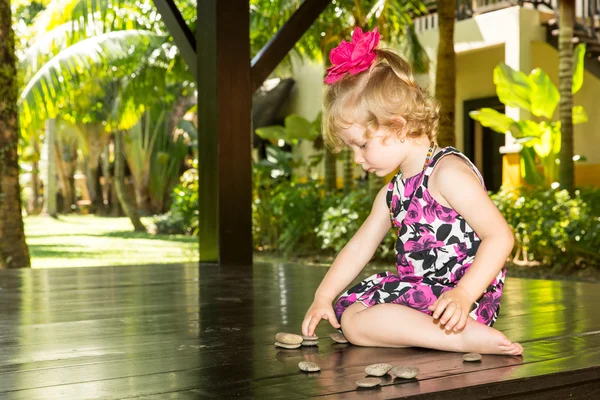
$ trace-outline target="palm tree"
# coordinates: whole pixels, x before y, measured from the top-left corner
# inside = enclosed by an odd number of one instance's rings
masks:
[[[30,261],[28,249],[25,239],[23,221],[21,215],[21,205],[17,148],[19,138],[17,108],[18,88],[15,49],[15,39],[12,25],[10,0],[0,0],[0,126],[0,268],[19,268],[30,267]]]
[[[455,127],[454,122],[455,118],[456,74],[455,68],[456,64],[456,55],[454,49],[454,27],[456,4],[456,0],[438,0],[437,3],[439,23],[439,39],[437,57],[435,94],[440,103],[441,115],[438,131],[438,142],[441,147],[450,146],[455,146]]]
[[[559,13],[560,17],[559,30],[559,89],[560,95],[559,110],[561,125],[561,142],[559,175],[560,187],[574,193],[573,132],[572,110],[573,104],[573,42],[572,44],[575,9],[575,4],[574,0],[560,0]]]
[[[34,20],[33,29],[37,39],[26,51],[21,66],[27,85],[21,96],[21,117],[23,129],[34,132],[45,118],[56,116],[70,121],[79,128],[81,142],[87,161],[86,174],[91,197],[101,204],[97,191],[97,174],[100,156],[109,142],[112,126],[124,131],[136,125],[144,111],[152,106],[154,99],[168,98],[168,103],[179,104],[182,96],[187,99],[195,85],[180,85],[185,81],[191,81],[191,77],[159,18],[153,12],[154,6],[151,0],[136,1],[130,0],[55,0]],[[101,105],[111,103],[116,100],[110,88],[118,81],[128,82],[120,97],[119,122],[115,125],[111,119],[110,111]],[[185,1],[183,9],[184,17],[190,20],[195,16],[195,7],[192,1]],[[169,114],[169,124],[174,127],[185,111],[179,107]]]

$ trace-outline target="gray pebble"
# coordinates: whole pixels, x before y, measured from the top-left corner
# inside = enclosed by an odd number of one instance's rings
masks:
[[[275,339],[277,342],[287,344],[301,344],[303,340],[302,336],[294,334],[282,332],[276,334]]]
[[[397,377],[405,379],[410,379],[414,378],[418,375],[420,371],[417,367],[407,366],[399,366],[401,367],[396,367],[392,369],[392,374],[396,376]]]
[[[482,355],[478,353],[468,353],[463,355],[463,361],[468,362],[478,362],[482,360]]]
[[[288,349],[295,349],[300,347],[301,345],[300,343],[296,344],[289,344],[277,342],[275,342],[275,346],[276,346]]]
[[[318,336],[302,336],[303,340],[308,341],[317,341],[319,339]]]
[[[318,346],[318,340],[305,340],[300,344],[303,346]]]
[[[368,375],[380,377],[386,375],[392,368],[391,364],[380,363],[379,364],[375,364],[367,366],[365,369],[365,371]]]
[[[348,343],[348,341],[344,336],[343,334],[339,333],[332,333],[334,334],[330,334],[330,338],[336,342],[339,343]]]
[[[356,381],[356,385],[359,387],[364,387],[366,388],[373,387],[377,386],[381,384],[381,379],[377,378],[365,378]]]
[[[303,362],[299,362],[298,366],[300,370],[307,372],[315,372],[320,371],[320,369],[319,365],[313,362],[301,361]]]

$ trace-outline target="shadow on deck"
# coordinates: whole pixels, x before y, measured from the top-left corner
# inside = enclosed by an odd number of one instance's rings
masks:
[[[525,357],[486,356],[479,364],[464,364],[460,354],[418,349],[380,349],[334,344],[327,335],[335,331],[324,320],[316,332],[321,338],[319,347],[284,350],[272,346],[277,331],[298,332],[303,317],[326,268],[287,264],[256,264],[253,269],[189,265],[175,265],[10,271],[0,271],[0,399],[114,399],[129,398],[152,399],[295,399],[306,398],[481,399],[485,398],[512,399],[530,398],[535,399],[600,398],[600,286],[588,283],[562,282],[508,278],[501,313],[496,327],[525,346]],[[354,381],[365,376],[364,366],[379,362],[420,367],[421,372],[416,380],[404,381],[387,379],[378,389],[356,390]],[[320,373],[308,374],[298,371],[297,364],[301,360],[316,361],[322,368]]]

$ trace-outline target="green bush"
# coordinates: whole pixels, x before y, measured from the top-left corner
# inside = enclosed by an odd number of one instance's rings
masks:
[[[162,233],[177,234],[175,233],[197,235],[199,227],[199,190],[197,160],[193,161],[193,167],[184,172],[180,179],[180,183],[173,189],[172,196],[172,203],[169,212],[155,217],[153,222],[156,226],[157,233]]]
[[[511,189],[502,188],[498,193],[491,197],[512,228],[516,239],[514,260],[529,263],[533,262],[551,267],[557,272],[576,268],[595,267],[600,266],[600,256],[597,250],[600,246],[600,216],[598,206],[600,198],[600,190],[596,189],[578,190],[573,197],[563,190],[525,188]]]
[[[320,221],[322,211],[321,188],[317,183],[310,181],[304,184],[290,182],[286,179],[275,180],[263,177],[265,172],[255,168],[255,187],[252,207],[253,215],[253,241],[256,249],[280,252],[286,255],[303,255],[313,253],[319,250],[319,245],[315,230]]]
[[[369,214],[372,208],[373,200],[366,186],[359,186],[357,189],[346,195],[342,196],[337,196],[329,200],[330,204],[324,210],[321,222],[317,230],[317,236],[322,239],[321,249],[330,250],[336,253],[340,251],[358,230]],[[374,258],[379,259],[393,258],[396,235],[391,231],[380,245],[376,252]]]
[[[156,233],[163,234],[186,234],[187,232],[186,227],[187,223],[183,217],[180,213],[174,213],[170,211],[160,215],[154,215],[153,222],[156,228]]]

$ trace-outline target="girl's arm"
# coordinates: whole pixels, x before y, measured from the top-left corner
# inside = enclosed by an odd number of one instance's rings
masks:
[[[456,286],[459,293],[454,293],[456,299],[440,298],[434,305],[434,318],[439,318],[442,325],[448,322],[447,330],[459,330],[463,328],[471,306],[484,292],[506,263],[507,258],[513,249],[514,237],[511,229],[482,186],[480,181],[469,165],[457,157],[445,157],[438,165],[439,170],[432,174],[430,186],[435,188],[433,195],[438,192],[442,199],[442,204],[446,202],[461,215],[481,239],[481,243],[478,249],[472,265]],[[459,310],[463,315],[448,321],[452,316],[452,310],[457,307],[466,309]],[[449,305],[453,300],[457,303],[454,307]],[[448,310],[443,314],[444,309]]]
[[[378,246],[388,233],[391,227],[389,212],[386,201],[386,196],[388,184],[381,189],[376,197],[370,214],[357,232],[336,257],[321,283],[316,291],[313,303],[307,312],[302,325],[303,335],[312,336],[316,327],[321,319],[327,319],[335,328],[339,327],[332,308],[332,302],[358,275],[374,254]]]

